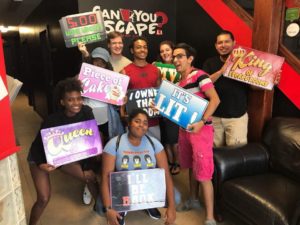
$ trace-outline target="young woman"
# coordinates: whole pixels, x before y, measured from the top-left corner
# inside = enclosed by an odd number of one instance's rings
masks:
[[[84,103],[92,108],[99,130],[101,134],[102,140],[103,145],[111,138],[115,136],[124,132],[124,129],[119,116],[116,106],[109,104],[96,100],[85,98]],[[90,55],[84,43],[79,43],[78,46],[79,51],[81,52],[85,62],[89,63],[102,68],[108,69],[113,71],[113,68],[110,62],[110,57],[109,52],[105,49],[101,47],[95,48]],[[92,202],[92,197],[86,185],[85,185],[83,193],[83,200],[84,204],[88,205]]]
[[[82,87],[80,81],[75,78],[68,78],[58,83],[56,87],[56,95],[62,108],[63,109],[49,116],[42,124],[41,129],[69,124],[89,120],[94,118],[91,108],[83,105],[83,100],[81,96]],[[58,169],[47,163],[44,151],[40,131],[31,146],[28,157],[28,161],[31,173],[37,194],[37,199],[32,208],[29,223],[29,225],[36,225],[39,219],[47,205],[50,199],[50,192],[51,188],[49,175],[51,171]],[[75,162],[61,166],[59,170],[80,180],[87,183],[89,189],[95,200],[97,196],[97,183],[95,173],[91,170],[84,170],[89,167],[89,159]]]
[[[156,138],[150,137],[145,135],[148,129],[148,115],[143,109],[136,109],[129,115],[128,124],[128,132],[120,136],[118,149],[116,151],[116,145],[118,137],[116,137],[109,141],[105,147],[103,155],[101,191],[102,195],[104,209],[109,225],[124,225],[124,218],[125,214],[123,212],[122,216],[110,206],[110,197],[109,176],[110,172],[125,170],[122,166],[122,160],[124,156],[128,156],[127,170],[136,170],[135,159],[138,155],[140,160],[139,163],[140,169],[149,169],[155,167],[162,168],[165,170],[166,184],[166,188],[168,207],[166,211],[166,219],[165,224],[170,224],[174,223],[176,215],[175,208],[173,186],[172,180],[168,168],[166,155],[162,145],[160,143]],[[152,217],[153,214],[152,209],[148,209],[148,214]],[[148,157],[151,157],[151,163],[146,163],[149,161]]]
[[[162,138],[161,139],[167,153],[168,160],[171,174],[174,175],[178,174],[180,171],[180,166],[178,162],[178,156],[177,149],[179,126],[165,118],[160,119],[160,124],[161,134]],[[160,43],[160,53],[157,61],[153,63],[160,70],[161,74],[163,80],[167,80],[173,83],[177,83],[180,79],[180,74],[176,70],[175,66],[173,64],[173,52],[174,46],[173,42],[167,40]]]

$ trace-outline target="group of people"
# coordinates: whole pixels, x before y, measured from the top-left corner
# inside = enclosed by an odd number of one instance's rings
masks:
[[[138,89],[159,87],[162,79],[166,79],[194,94],[208,100],[208,105],[200,121],[190,124],[186,130],[164,118],[149,118],[148,114],[141,109],[136,109],[128,115],[124,106],[119,108],[99,101],[81,98],[82,84],[76,77],[67,79],[59,82],[56,87],[56,94],[61,110],[51,115],[43,122],[41,129],[83,121],[95,118],[101,134],[102,141],[105,145],[101,161],[92,158],[64,165],[57,169],[83,181],[95,200],[100,198],[103,206],[101,210],[104,212],[110,225],[123,225],[126,213],[119,213],[112,208],[110,201],[109,172],[124,170],[123,159],[127,159],[126,170],[135,170],[134,156],[140,156],[139,169],[150,169],[148,161],[151,157],[151,168],[163,168],[165,172],[166,186],[166,204],[165,224],[173,224],[176,217],[176,210],[188,210],[194,208],[200,208],[198,193],[199,184],[201,185],[206,213],[205,225],[215,225],[212,177],[214,169],[213,160],[213,146],[243,144],[247,142],[247,85],[223,77],[224,65],[235,44],[234,38],[231,32],[223,31],[217,36],[215,45],[219,55],[205,62],[202,70],[193,67],[197,51],[193,47],[185,43],[174,44],[170,41],[162,41],[159,47],[160,53],[157,62],[147,63],[148,47],[148,41],[143,37],[135,37],[129,46],[133,61],[122,55],[123,45],[122,35],[117,32],[110,32],[107,37],[109,53],[106,49],[99,47],[94,49],[90,54],[84,44],[80,43],[78,47],[85,61],[97,66],[125,74],[130,77],[128,89]],[[49,165],[46,160],[40,132],[38,133],[29,151],[28,160],[37,195],[37,199],[32,208],[30,217],[29,225],[36,225],[50,198],[50,184],[49,173],[56,169],[53,165]],[[171,173],[175,175],[179,173],[181,169],[189,169],[190,195],[188,199],[176,207],[174,199],[174,191]],[[158,219],[162,216],[157,209],[147,209],[148,214],[153,218]],[[94,169],[91,163],[101,165],[100,173]],[[161,64],[167,65],[168,70],[161,70]],[[126,121],[126,130],[121,126]]]

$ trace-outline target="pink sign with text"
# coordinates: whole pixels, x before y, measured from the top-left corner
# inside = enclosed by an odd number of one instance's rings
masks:
[[[285,58],[279,56],[268,53],[245,47],[241,46],[236,46],[230,55],[227,63],[227,67],[224,73],[224,76],[233,79],[268,90],[272,90],[277,74],[279,74],[283,63]]]
[[[86,63],[82,63],[80,72],[79,77],[83,84],[83,92],[82,96],[97,100],[115,105],[123,105],[123,100],[127,90],[129,81],[129,77],[125,75],[112,71]]]

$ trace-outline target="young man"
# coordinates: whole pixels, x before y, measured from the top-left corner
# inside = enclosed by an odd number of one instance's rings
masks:
[[[182,206],[181,210],[188,210],[192,208],[199,208],[200,204],[198,198],[198,187],[200,182],[202,188],[205,206],[206,208],[206,216],[205,225],[216,225],[213,213],[213,188],[211,180],[214,168],[213,163],[213,129],[211,120],[211,116],[217,107],[220,101],[212,82],[207,74],[200,70],[195,69],[192,65],[196,55],[195,49],[185,43],[180,43],[175,46],[173,53],[174,64],[177,70],[180,74],[181,78],[178,84],[179,86],[196,95],[207,99],[209,103],[200,121],[189,125],[188,130],[180,129],[179,132],[179,154],[180,164],[182,168],[189,168],[190,194],[189,198]]]
[[[111,57],[110,61],[114,69],[114,71],[119,72],[126,66],[133,62],[128,59],[128,58],[122,55],[124,45],[121,33],[114,31],[113,31],[107,34],[107,41],[108,47],[110,51]]]
[[[160,75],[159,69],[155,66],[151,64],[149,64],[146,60],[148,53],[148,44],[147,40],[143,37],[138,37],[132,40],[130,47],[130,51],[133,55],[133,62],[124,68],[121,72],[122,73],[130,77],[128,89],[139,89],[155,87],[159,86],[161,80]],[[158,119],[149,119],[149,127],[148,134],[160,140],[160,132],[159,123]],[[124,110],[121,110],[121,116],[124,116]]]
[[[123,41],[122,36],[119,32],[114,31],[107,34],[107,42],[108,48],[110,51],[110,56],[109,60],[112,65],[113,69],[115,72],[119,72],[126,66],[131,63],[132,63],[129,59],[122,55],[123,49]],[[90,55],[84,43],[78,43],[78,48],[80,52],[81,52],[84,59],[84,61],[93,63]]]
[[[230,146],[240,144],[246,144],[247,142],[248,119],[247,108],[247,99],[249,86],[247,84],[222,76],[225,68],[224,65],[233,48],[234,48],[235,42],[233,34],[229,31],[224,30],[219,33],[216,38],[215,47],[219,55],[209,59],[203,64],[203,70],[207,72],[214,83],[217,92],[220,98],[221,102],[213,116],[214,136],[214,147],[225,146]]]

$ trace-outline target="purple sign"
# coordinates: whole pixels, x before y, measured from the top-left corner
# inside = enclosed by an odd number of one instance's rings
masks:
[[[96,120],[87,120],[89,121],[80,122],[66,125],[43,129],[41,131],[42,139],[44,147],[46,158],[48,163],[56,167],[83,159],[98,155],[102,153],[102,145],[97,125]]]
[[[110,179],[111,201],[112,208],[119,212],[124,211],[132,211],[136,210],[152,208],[163,207],[165,206],[166,190],[165,173],[164,169],[148,169],[142,170],[124,171],[114,172],[110,174]]]
[[[123,105],[123,100],[126,94],[127,89],[129,81],[129,77],[125,75],[112,71],[92,65],[86,63],[82,63],[80,72],[79,77],[83,84],[83,92],[82,96],[97,100],[108,103],[116,105]]]

